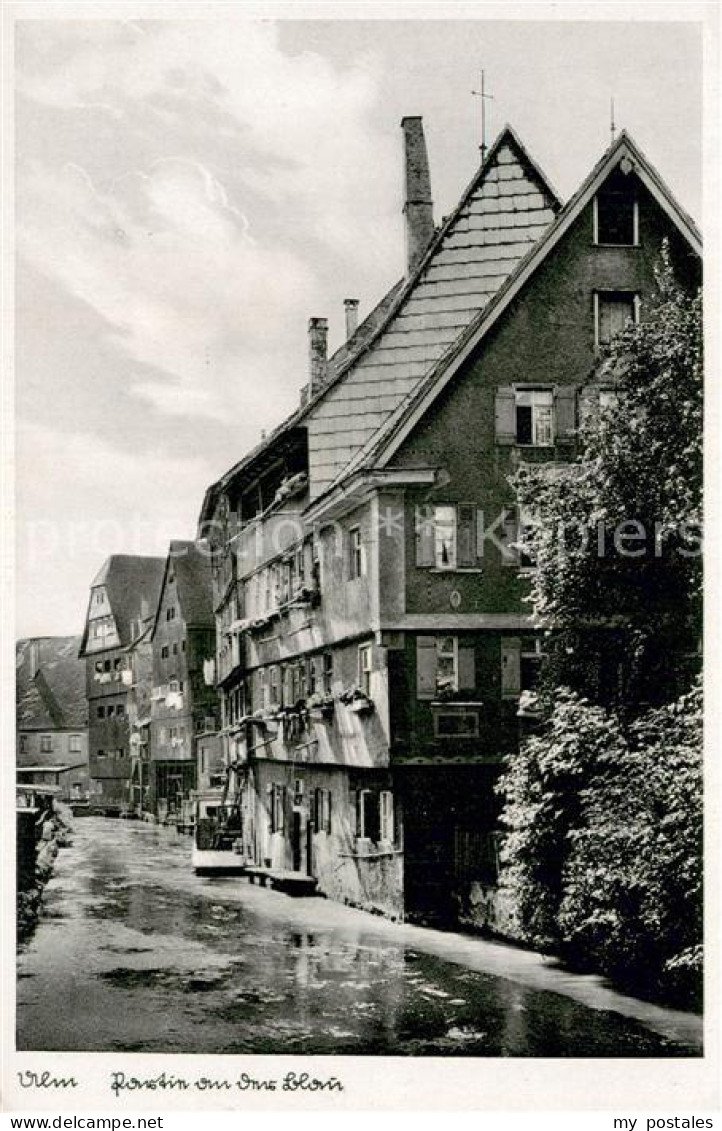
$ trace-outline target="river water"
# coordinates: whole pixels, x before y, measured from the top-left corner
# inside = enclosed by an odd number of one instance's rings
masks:
[[[389,922],[318,898],[299,899],[251,886],[238,877],[196,878],[190,869],[190,839],[148,824],[87,817],[76,821],[71,847],[61,851],[44,898],[44,912],[34,936],[22,948],[18,959],[17,1042],[21,1050],[128,1051],[155,1053],[282,1053],[553,1057],[673,1057],[701,1055],[701,1022],[695,1015],[663,1009],[614,992],[601,979],[567,973],[540,957],[501,943]]]

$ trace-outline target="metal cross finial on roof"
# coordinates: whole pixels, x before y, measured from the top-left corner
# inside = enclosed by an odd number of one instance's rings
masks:
[[[481,101],[481,141],[480,148],[482,163],[487,153],[486,136],[486,123],[485,104],[488,99],[493,100],[493,96],[485,91],[485,73],[483,69],[481,71],[481,87],[478,91],[472,90],[472,95],[479,97]]]
[[[610,101],[610,120],[611,140],[611,144],[614,144],[615,138],[615,129],[616,131],[614,116],[614,98],[612,97]]]

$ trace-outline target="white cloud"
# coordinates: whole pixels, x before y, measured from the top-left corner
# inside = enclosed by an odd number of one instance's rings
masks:
[[[229,206],[223,186],[198,163],[165,160],[149,173],[124,178],[104,193],[96,189],[83,169],[71,164],[52,182],[37,164],[22,177],[18,191],[24,202],[18,233],[18,247],[39,269],[61,281],[69,291],[96,309],[129,357],[168,374],[168,383],[144,383],[133,388],[171,414],[195,413],[223,419],[243,389],[239,374],[248,358],[262,364],[276,329],[277,312],[295,307],[301,295],[313,295],[316,286],[311,273],[299,258],[279,247],[261,245],[250,236],[247,222],[239,210]],[[252,383],[242,393],[254,400]]]
[[[283,54],[274,25],[234,19],[223,21],[78,22],[37,25],[22,32],[19,53],[19,90],[33,102],[36,121],[49,114],[64,132],[68,161],[55,169],[41,153],[19,163],[19,249],[37,267],[99,313],[129,365],[122,379],[135,394],[170,416],[193,415],[219,420],[239,419],[251,431],[274,424],[306,378],[304,327],[309,315],[328,313],[327,306],[362,287],[399,236],[391,218],[397,206],[396,163],[370,124],[377,83],[372,63],[339,70],[315,53]],[[133,378],[133,361],[160,371],[167,379]],[[96,160],[89,142],[91,109],[105,163]],[[358,184],[373,159],[381,173],[359,192]]]
[[[201,455],[185,454],[167,458],[130,452],[123,454],[102,438],[80,433],[60,435],[50,427],[19,423],[16,450],[19,465],[35,468],[35,474],[21,476],[18,481],[17,516],[18,618],[26,634],[43,633],[48,625],[58,624],[58,604],[67,614],[60,631],[80,631],[89,582],[103,561],[111,553],[165,555],[170,538],[193,537],[204,488],[211,475],[206,461]]]

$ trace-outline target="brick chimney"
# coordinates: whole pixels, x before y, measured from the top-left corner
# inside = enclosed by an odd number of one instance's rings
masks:
[[[401,125],[404,135],[405,179],[405,201],[403,210],[406,224],[406,240],[407,274],[411,274],[417,266],[427,249],[434,235],[434,227],[429,168],[422,118],[417,116],[402,118]]]
[[[350,339],[355,332],[358,326],[359,304],[359,299],[348,298],[344,300],[346,332],[346,340]]]
[[[327,374],[327,349],[328,323],[327,318],[311,317],[308,325],[309,343],[309,395],[313,397],[325,383]]]

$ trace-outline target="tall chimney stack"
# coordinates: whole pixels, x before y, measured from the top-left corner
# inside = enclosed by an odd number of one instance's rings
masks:
[[[346,331],[346,340],[350,339],[355,332],[358,326],[359,300],[357,299],[348,298],[344,300]]]
[[[327,373],[327,347],[328,323],[327,318],[311,317],[308,325],[309,343],[309,395],[313,396],[325,384]]]
[[[428,160],[422,117],[408,116],[402,119],[401,125],[404,135],[405,177],[405,198],[404,211],[406,227],[407,274],[411,274],[417,266],[427,249],[434,235],[433,209]]]

